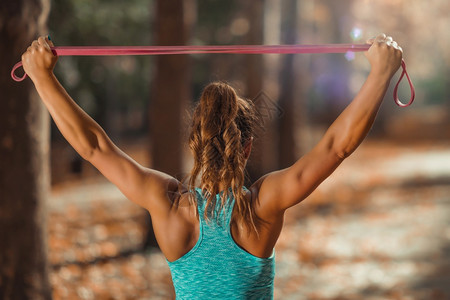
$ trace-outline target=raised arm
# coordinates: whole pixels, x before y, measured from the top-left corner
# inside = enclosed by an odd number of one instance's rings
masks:
[[[47,38],[41,37],[33,43],[22,56],[23,68],[33,82],[43,102],[47,108],[61,133],[72,146],[82,157],[90,162],[107,178],[120,189],[127,198],[145,208],[155,217],[164,217],[169,211],[171,206],[167,194],[167,188],[176,180],[172,177],[160,172],[142,167],[119,149],[109,138],[101,127],[86,113],[78,106],[61,85],[53,73],[53,69],[57,61],[57,57],[53,55],[49,47],[54,45]]]
[[[371,65],[370,74],[355,98],[331,125],[319,143],[308,153],[288,168],[270,173],[261,179],[259,183],[259,198],[267,214],[278,214],[302,201],[324,180],[339,166],[344,159],[354,152],[366,136],[374,121],[392,77],[401,65],[402,49],[390,38],[383,34],[367,42],[373,44],[365,54]]]

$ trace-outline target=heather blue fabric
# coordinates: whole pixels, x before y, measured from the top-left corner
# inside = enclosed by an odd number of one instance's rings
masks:
[[[177,300],[210,299],[273,299],[273,285],[275,273],[275,250],[269,258],[259,258],[247,252],[235,243],[230,232],[230,223],[231,215],[235,201],[231,195],[223,210],[220,204],[220,194],[216,195],[217,204],[215,217],[208,224],[204,218],[204,212],[206,201],[199,188],[196,188],[200,225],[199,230],[199,238],[195,246],[186,254],[172,263],[167,260],[171,273]]]

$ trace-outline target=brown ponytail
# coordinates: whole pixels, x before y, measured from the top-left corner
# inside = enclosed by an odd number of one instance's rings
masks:
[[[246,159],[244,153],[244,148],[253,135],[257,117],[255,109],[252,102],[238,97],[234,89],[224,82],[215,82],[206,86],[203,91],[199,102],[194,111],[191,132],[189,138],[189,146],[194,156],[194,165],[190,173],[189,190],[193,190],[197,177],[201,173],[201,189],[207,200],[205,214],[206,221],[214,216],[208,215],[208,211],[214,212],[216,204],[214,200],[215,195],[219,193],[220,186],[228,188],[223,191],[221,199],[221,208],[225,206],[230,193],[230,188],[235,200],[235,204],[239,221],[250,231],[254,230],[258,233],[255,223],[259,221],[255,213],[254,204],[245,199],[243,188],[245,176],[245,169]]]

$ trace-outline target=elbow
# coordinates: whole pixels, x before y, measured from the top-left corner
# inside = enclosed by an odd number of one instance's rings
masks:
[[[339,149],[334,149],[333,151],[336,157],[341,161],[342,161],[348,157],[354,152],[345,149],[341,149],[337,148]]]
[[[334,143],[334,144],[332,148],[335,154],[340,160],[344,160],[348,157],[356,150],[360,143],[360,141],[356,141],[351,139],[342,139],[344,140]]]
[[[331,130],[327,132],[326,143],[327,150],[333,153],[339,160],[343,160],[350,156],[357,148],[363,140],[362,135],[356,134],[351,130],[339,130]]]
[[[88,161],[91,161],[95,156],[97,152],[101,151],[100,146],[100,140],[99,136],[95,132],[89,131],[87,134],[80,138],[79,143],[79,149],[77,149],[77,151],[82,158]]]
[[[85,160],[90,162],[95,155],[95,151],[96,152],[95,148],[85,148],[77,151],[80,156]]]
[[[343,138],[339,139],[335,137],[330,139],[329,147],[328,147],[330,152],[334,153],[335,156],[341,161],[345,159],[351,155],[356,149],[357,148],[356,143],[355,143],[350,139]]]

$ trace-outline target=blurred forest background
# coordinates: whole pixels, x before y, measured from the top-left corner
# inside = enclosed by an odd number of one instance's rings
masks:
[[[362,43],[381,32],[391,35],[402,46],[408,71],[416,89],[416,100],[410,108],[400,108],[393,102],[393,88],[400,72],[394,77],[376,122],[368,138],[350,159],[304,202],[286,215],[286,225],[276,249],[275,299],[450,299],[450,34],[450,7],[446,0],[360,0],[285,0],[220,1],[216,0],[155,1],[133,0],[60,0],[50,2],[47,29],[56,46],[121,45],[204,45]],[[369,64],[362,53],[342,54],[250,55],[213,54],[176,56],[60,57],[55,72],[63,85],[80,106],[100,124],[119,147],[142,164],[168,173],[181,179],[190,169],[192,160],[185,146],[190,109],[198,99],[204,85],[215,80],[225,80],[238,89],[240,95],[255,101],[262,118],[262,123],[248,167],[247,185],[268,172],[288,166],[314,146],[326,129],[357,93],[369,71]],[[48,217],[45,229],[48,234],[49,281],[54,299],[174,299],[174,294],[168,267],[154,240],[148,213],[127,200],[88,163],[82,160],[67,143],[52,123],[50,139],[51,192],[44,201]],[[411,95],[405,79],[400,86],[399,97],[405,102]],[[4,148],[9,145],[6,132],[0,140]],[[24,47],[14,54],[17,62]]]

